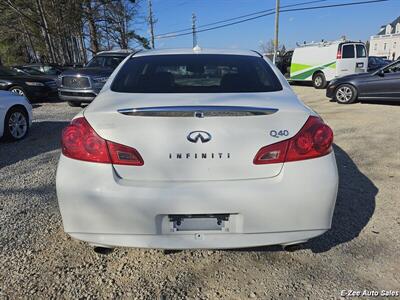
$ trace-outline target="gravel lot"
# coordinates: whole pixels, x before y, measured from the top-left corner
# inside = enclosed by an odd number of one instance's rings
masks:
[[[97,254],[84,243],[70,239],[63,231],[55,190],[55,171],[60,150],[59,139],[61,130],[80,109],[68,107],[65,103],[43,103],[34,108],[35,121],[28,138],[18,143],[0,143],[0,298],[107,298],[172,299],[192,298],[231,299],[255,298],[266,299],[289,298],[319,299],[340,298],[340,290],[400,290],[400,198],[400,105],[365,104],[339,105],[329,102],[323,92],[310,87],[294,86],[295,91],[311,107],[322,115],[335,131],[335,148],[340,176],[340,188],[331,231],[309,242],[304,249],[294,252],[284,252],[277,246],[226,251],[183,251],[166,254],[160,250],[119,249],[108,255]]]

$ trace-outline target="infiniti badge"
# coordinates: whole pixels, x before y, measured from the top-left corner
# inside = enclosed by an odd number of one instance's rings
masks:
[[[200,139],[201,143],[206,143],[210,141],[212,137],[210,136],[212,135],[207,132],[203,131],[191,131],[187,137],[188,141],[192,142],[193,143],[197,143]]]

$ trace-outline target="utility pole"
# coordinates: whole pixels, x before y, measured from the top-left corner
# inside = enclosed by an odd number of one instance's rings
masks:
[[[197,41],[196,24],[196,17],[195,13],[192,13],[192,32],[193,44],[193,48],[197,46]]]
[[[150,45],[153,50],[155,48],[154,33],[154,22],[152,6],[152,0],[148,0],[148,7],[149,13],[148,20],[151,38],[150,39]]]
[[[276,0],[275,20],[275,32],[274,45],[274,49],[273,62],[275,65],[277,56],[279,41],[279,18],[280,4],[280,0]]]
[[[111,50],[111,47],[109,34],[107,18],[106,13],[106,9],[104,5],[103,7],[103,17],[105,21],[104,21],[106,36],[107,34],[107,42],[108,46],[107,50]]]

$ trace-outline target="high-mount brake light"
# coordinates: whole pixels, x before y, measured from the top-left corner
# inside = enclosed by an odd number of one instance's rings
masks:
[[[314,116],[310,116],[307,121],[299,132],[292,138],[261,148],[257,153],[253,161],[254,164],[269,164],[303,160],[320,157],[326,155],[332,151],[333,133],[330,127],[323,122],[320,118]]]
[[[106,140],[102,138],[97,134],[84,117],[80,117],[73,120],[62,132],[62,153],[67,157],[84,161],[123,165],[131,165],[140,166],[144,164],[144,161],[136,149]]]

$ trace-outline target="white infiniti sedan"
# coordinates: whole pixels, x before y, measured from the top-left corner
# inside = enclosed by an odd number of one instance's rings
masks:
[[[57,193],[65,231],[74,238],[88,242],[92,245],[111,248],[118,246],[172,249],[199,248],[232,248],[279,244],[285,246],[304,242],[325,232],[330,229],[338,188],[338,176],[335,158],[332,147],[333,133],[317,114],[304,105],[296,96],[285,79],[273,65],[256,52],[233,50],[205,50],[194,49],[142,51],[128,56],[113,73],[96,99],[65,128],[62,135],[62,151],[57,172]]]
[[[14,141],[23,139],[27,134],[30,127],[32,123],[32,107],[28,100],[24,97],[8,91],[0,91],[0,138],[4,138],[8,140]]]

